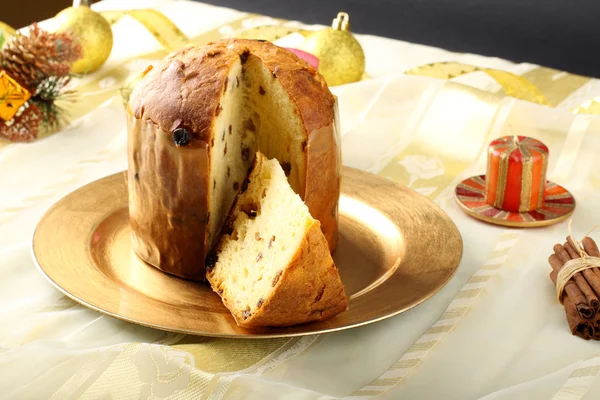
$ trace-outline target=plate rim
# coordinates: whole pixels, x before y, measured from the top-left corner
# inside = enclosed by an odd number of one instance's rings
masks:
[[[420,305],[441,291],[455,275],[458,270],[464,254],[464,241],[456,224],[444,210],[429,198],[401,184],[355,168],[343,166],[342,170],[346,170],[365,175],[371,175],[376,178],[389,181],[390,184],[409,191],[433,208],[442,214],[454,231],[458,246],[456,261],[455,265],[449,267],[451,270],[444,280],[440,280],[437,286],[411,304],[398,308],[383,315],[340,326],[320,328],[315,330],[268,333],[255,332],[245,333],[222,333],[193,330],[172,327],[154,323],[149,323],[139,319],[122,315],[93,304],[68,291],[55,281],[40,264],[35,252],[36,236],[42,222],[65,198],[86,187],[108,178],[123,174],[127,170],[110,174],[78,187],[59,199],[48,208],[38,222],[33,232],[30,244],[31,255],[36,267],[47,281],[64,295],[81,305],[119,320],[154,329],[178,333],[200,336],[234,339],[258,339],[287,338],[344,331],[382,321],[400,314]],[[395,274],[402,259],[399,258],[392,269]],[[127,287],[115,282],[116,286],[123,288]],[[95,225],[97,226],[106,219],[106,216]],[[385,280],[372,289],[376,290]],[[349,303],[354,294],[348,297]],[[150,298],[140,293],[139,295]]]

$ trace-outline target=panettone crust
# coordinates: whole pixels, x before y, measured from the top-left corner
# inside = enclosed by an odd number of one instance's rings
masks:
[[[210,141],[210,130],[231,64],[238,59],[251,56],[258,57],[287,90],[301,114],[307,133],[329,126],[333,120],[335,99],[329,90],[323,77],[312,67],[289,51],[265,41],[231,39],[217,41],[201,47],[188,47],[167,57],[160,65],[148,71],[131,95],[130,102],[131,111],[135,117],[155,124],[166,132],[170,132],[180,126],[187,126],[194,134],[194,139],[206,142]]]

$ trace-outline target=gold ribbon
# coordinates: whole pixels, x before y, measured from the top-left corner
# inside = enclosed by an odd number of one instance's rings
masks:
[[[7,24],[0,21],[0,32],[1,30],[5,37],[9,37],[15,34],[16,30]]]
[[[6,40],[7,39],[14,35],[15,31],[16,30],[7,24],[0,21],[0,48],[1,48]]]
[[[507,95],[520,99],[539,104],[549,106],[553,106],[536,86],[526,79],[518,75],[508,72],[494,69],[484,68],[456,62],[438,62],[417,67],[404,72],[407,74],[430,77],[448,80],[477,71],[484,72],[499,84]]]
[[[133,18],[143,25],[167,51],[173,51],[181,48],[190,43],[185,34],[167,17],[159,11],[152,9],[136,9],[134,10],[124,10],[102,11],[99,13],[106,18],[110,24],[113,24],[125,16],[129,16]]]
[[[596,97],[585,102],[579,106],[570,111],[573,113],[576,114],[600,114],[600,97]]]
[[[288,27],[277,25],[265,25],[251,28],[244,29],[234,34],[236,38],[248,39],[265,40],[272,42],[289,35],[293,33],[298,33],[306,37],[308,35],[314,31],[304,30],[292,27]]]
[[[185,34],[177,27],[177,25],[162,13],[153,9],[134,9],[132,10],[115,10],[101,11],[100,14],[112,25],[125,16],[130,16],[136,20],[149,31],[162,46],[168,51],[173,51],[181,48],[190,43]],[[0,30],[6,39],[11,36],[17,31],[4,22],[0,21]]]

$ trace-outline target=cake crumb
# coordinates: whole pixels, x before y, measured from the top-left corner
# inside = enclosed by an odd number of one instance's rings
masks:
[[[262,86],[259,86],[259,94],[261,95],[265,95],[266,92]]]
[[[257,308],[263,307],[262,306],[264,303],[264,298],[261,297],[257,303],[257,307],[256,305]]]
[[[269,241],[268,246],[268,248],[271,248],[276,239],[276,237],[274,234]]]
[[[257,232],[259,231],[255,232],[255,239],[258,241],[262,241],[262,237],[261,237],[259,232]]]
[[[263,253],[261,252],[259,252],[256,258],[256,262],[257,262],[261,261],[263,257]]]

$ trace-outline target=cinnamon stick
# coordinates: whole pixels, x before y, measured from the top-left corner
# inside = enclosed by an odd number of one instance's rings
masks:
[[[587,319],[582,317],[578,311],[576,306],[566,292],[563,297],[563,304],[569,328],[572,334],[580,337],[586,340],[592,339],[592,338],[596,339],[596,334],[600,334],[600,330],[596,329],[595,327],[599,320],[593,322]],[[550,274],[550,278],[556,287],[557,270],[553,270]]]
[[[577,284],[585,295],[589,305],[595,309],[593,310],[598,310],[600,302],[596,293],[600,293],[600,278],[593,271],[593,269],[588,269],[574,275],[574,279]],[[575,249],[575,247],[572,243],[570,238],[567,238],[567,242],[563,246],[569,255],[571,259],[576,259],[582,257]]]
[[[600,335],[600,330],[596,329],[592,324],[590,320],[582,319],[579,314],[574,304],[568,296],[563,297],[563,302],[568,323],[572,334],[580,337],[586,340],[588,340],[593,338],[597,340],[597,335]]]
[[[594,240],[588,237],[587,237],[582,240],[582,242],[584,249],[588,255],[595,257],[600,257],[600,251],[597,246]],[[593,338],[596,340],[600,340],[600,315],[598,315],[595,320],[594,325],[594,330],[595,330]],[[600,278],[600,268],[592,268],[591,270]]]
[[[582,243],[584,247],[584,249],[588,255],[596,257],[600,257],[600,252],[594,240],[589,237],[585,237],[582,241]],[[596,270],[599,268],[595,268]]]
[[[572,278],[565,286],[565,295],[569,296],[581,317],[587,319],[593,318],[595,314],[594,310],[590,307],[586,297],[580,288]],[[557,274],[567,261],[571,259],[568,254],[560,244],[558,244],[554,246],[554,253],[550,256],[548,260],[553,270],[553,274]],[[553,281],[556,286],[556,280],[554,277]]]

